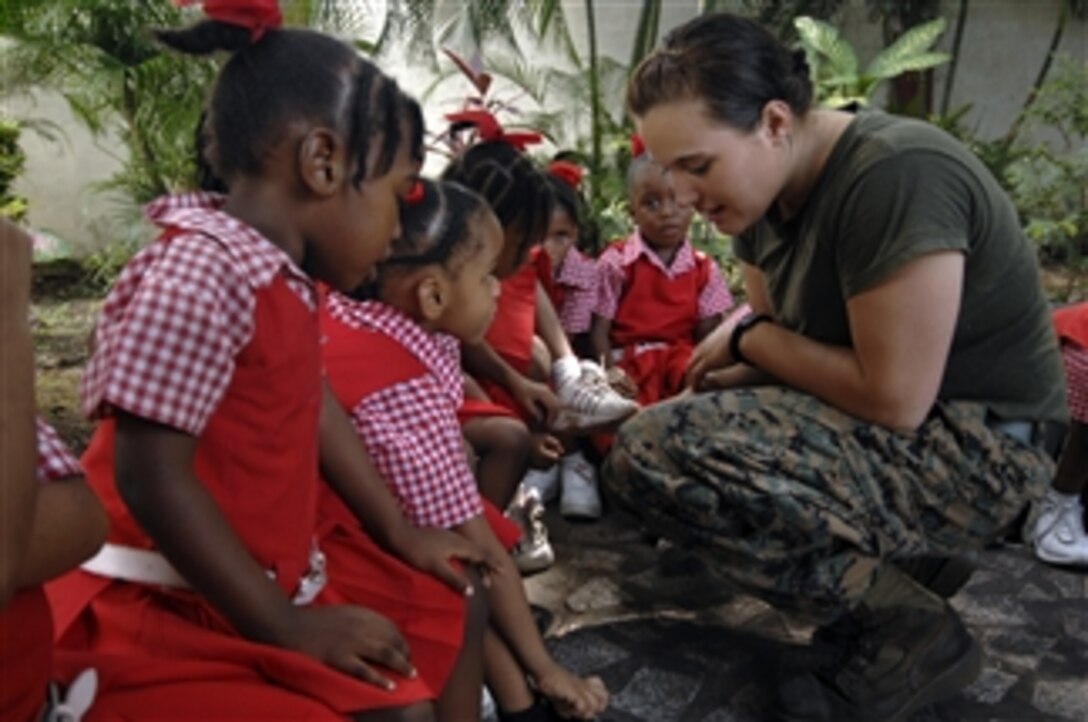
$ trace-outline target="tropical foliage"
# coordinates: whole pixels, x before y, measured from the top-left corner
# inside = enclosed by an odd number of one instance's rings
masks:
[[[805,51],[819,102],[830,107],[842,107],[850,105],[866,106],[882,83],[908,72],[925,70],[946,62],[951,58],[947,53],[932,51],[932,47],[945,28],[946,22],[942,17],[908,30],[870,61],[864,70],[860,69],[857,54],[834,26],[814,18],[803,16],[794,21],[801,46]]]
[[[21,131],[19,124],[11,119],[0,118],[0,217],[18,221],[25,216],[27,208],[26,199],[13,194],[12,186],[25,167],[26,157],[18,142]]]

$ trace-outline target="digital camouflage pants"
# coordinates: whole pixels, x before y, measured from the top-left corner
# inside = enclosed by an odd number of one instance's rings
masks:
[[[603,470],[607,489],[618,503],[639,515],[648,530],[709,555],[722,575],[783,611],[818,622],[827,622],[854,606],[870,586],[883,559],[961,552],[986,545],[1010,528],[1028,502],[1041,495],[1053,476],[1053,462],[1044,452],[988,427],[984,407],[971,402],[939,403],[915,434],[902,434],[854,418],[806,394],[777,386],[690,395],[648,408],[624,424]]]

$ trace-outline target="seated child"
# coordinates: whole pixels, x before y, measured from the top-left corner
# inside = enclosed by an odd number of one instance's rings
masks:
[[[687,236],[694,209],[677,204],[671,183],[663,169],[643,154],[633,158],[627,174],[628,199],[636,230],[626,239],[608,246],[598,260],[599,294],[592,324],[590,340],[594,355],[621,369],[629,379],[628,387],[644,406],[678,394],[684,386],[686,368],[694,345],[718,325],[733,302],[715,260],[693,248]]]
[[[556,663],[548,653],[535,626],[517,569],[506,552],[519,534],[479,493],[463,449],[457,414],[463,394],[459,367],[460,344],[481,340],[494,315],[499,285],[493,273],[504,243],[499,221],[480,197],[455,183],[423,181],[401,207],[401,234],[380,269],[376,282],[358,294],[367,301],[331,294],[323,313],[325,367],[332,387],[406,516],[419,526],[451,529],[502,558],[487,590],[492,614],[485,649],[486,680],[499,707],[499,720],[550,719],[532,697],[535,688],[562,717],[592,718],[604,710],[609,695],[598,678],[580,679]],[[353,522],[336,495],[326,492],[322,507],[323,514]]]
[[[576,352],[584,358],[590,355],[588,337],[593,309],[596,303],[598,278],[595,259],[584,255],[581,250],[585,241],[582,230],[584,224],[582,207],[584,203],[578,194],[583,170],[573,163],[559,160],[548,165],[548,180],[555,199],[547,235],[542,245],[543,253],[537,255],[539,279],[544,286],[557,313],[562,327]]]
[[[92,556],[107,535],[106,515],[82,479],[82,469],[51,427],[41,420],[35,420],[33,349],[29,321],[31,237],[7,221],[0,219],[0,418],[0,447],[3,451],[3,468],[0,472],[0,662],[0,719],[21,722],[42,720],[47,698],[47,686],[54,675],[53,621],[42,584]],[[81,695],[70,694],[65,706],[80,716],[90,704],[93,689]]]
[[[398,198],[410,188],[422,162],[422,117],[418,105],[350,46],[317,32],[256,25],[231,14],[158,36],[174,49],[197,55],[229,50],[212,90],[206,131],[208,161],[228,194],[195,193],[161,198],[146,209],[160,236],[129,261],[103,305],[81,390],[84,411],[99,422],[83,461],[89,483],[103,500],[111,523],[108,542],[93,559],[48,586],[58,645],[96,667],[100,684],[89,722],[170,715],[177,719],[433,720],[477,718],[480,695],[465,692],[481,682],[485,604],[454,560],[483,563],[487,555],[464,538],[443,530],[421,530],[405,519],[322,378],[316,278],[337,288],[353,289],[370,276],[397,232]],[[367,568],[366,583],[344,588],[331,583],[316,515],[322,477],[344,500],[376,543],[352,568]],[[458,651],[432,658],[426,635],[389,618],[419,608],[417,597],[429,603],[419,627],[447,625],[462,640]],[[226,11],[225,4],[205,3],[208,13]],[[62,681],[78,669],[59,669]]]
[[[1037,557],[1046,562],[1059,565],[1088,566],[1088,534],[1086,530],[1085,501],[1088,497],[1088,302],[1055,310],[1053,317],[1060,343],[1067,384],[1070,429],[1061,454],[1054,482],[1040,503],[1035,522],[1028,536]]]

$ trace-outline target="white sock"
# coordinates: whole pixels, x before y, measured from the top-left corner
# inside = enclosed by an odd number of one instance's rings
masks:
[[[581,377],[581,368],[578,359],[573,355],[569,355],[558,359],[552,364],[552,378],[557,388],[576,381]]]
[[[1061,492],[1052,487],[1046,490],[1045,496],[1046,500],[1062,508],[1076,505],[1080,505],[1080,492],[1068,493]]]

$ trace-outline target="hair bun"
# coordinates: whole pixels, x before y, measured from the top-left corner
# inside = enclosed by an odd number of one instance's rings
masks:
[[[792,62],[792,70],[796,75],[807,78],[811,73],[811,69],[807,59],[807,53],[802,49],[797,49],[791,52]]]

